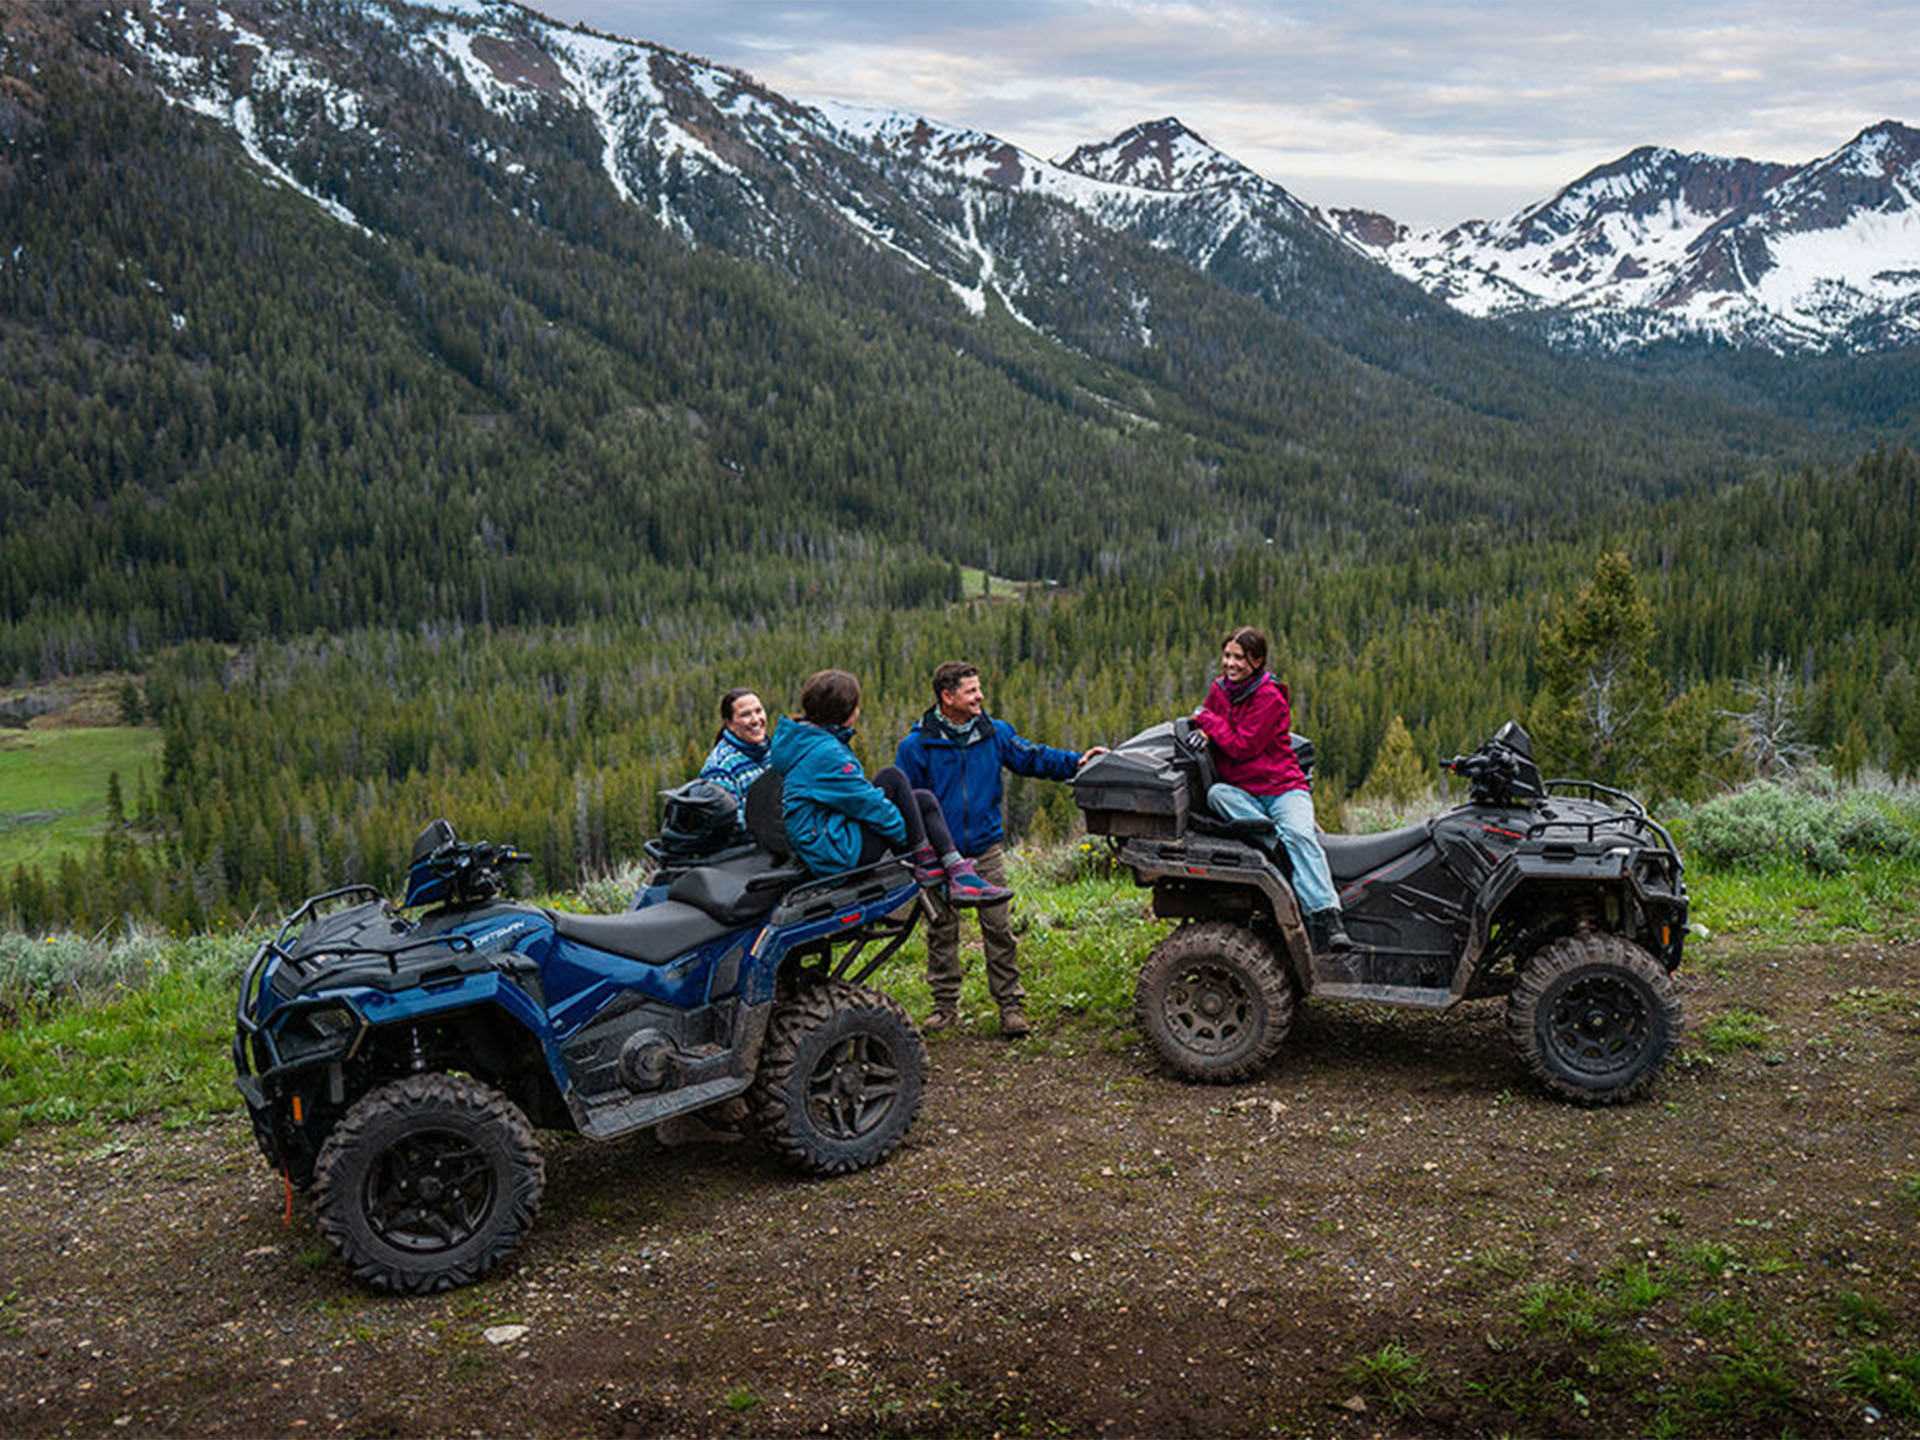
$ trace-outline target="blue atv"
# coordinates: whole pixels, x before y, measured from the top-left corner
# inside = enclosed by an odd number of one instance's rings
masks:
[[[890,858],[856,872],[817,880],[789,855],[774,776],[749,795],[749,836],[723,853],[663,868],[636,910],[606,917],[564,913],[499,898],[505,871],[528,858],[510,846],[461,842],[444,819],[428,826],[414,846],[405,898],[398,910],[365,884],[309,898],[253,956],[241,988],[232,1056],[257,1139],[271,1166],[312,1197],[321,1231],[361,1279],[405,1294],[438,1291],[474,1281],[515,1248],[536,1214],[545,1180],[535,1126],[607,1140],[743,1095],[756,1132],[790,1165],[814,1176],[846,1173],[879,1163],[903,1141],[919,1111],[927,1069],[923,1040],[900,1004],[862,983],[903,944],[919,916],[919,892],[907,863]]]

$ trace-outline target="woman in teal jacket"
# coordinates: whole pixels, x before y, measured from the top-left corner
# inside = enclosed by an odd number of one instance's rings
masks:
[[[869,781],[848,743],[859,713],[860,689],[857,679],[843,670],[824,670],[809,677],[800,691],[801,716],[785,719],[775,731],[770,754],[771,768],[783,776],[783,819],[796,855],[817,875],[838,874],[870,864],[892,852],[909,857],[917,880],[928,889],[945,888],[949,903],[960,906],[993,904],[1010,897],[1011,891],[987,882],[956,849],[939,805],[930,792],[914,790],[897,767],[886,766]]]

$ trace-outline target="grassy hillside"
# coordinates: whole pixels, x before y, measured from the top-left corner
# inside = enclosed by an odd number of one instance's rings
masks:
[[[108,820],[109,778],[118,775],[125,815],[132,816],[138,788],[157,789],[161,733],[153,728],[115,726],[95,728],[0,730],[0,874],[10,874],[17,864],[52,872],[63,856],[81,857],[95,849]]]

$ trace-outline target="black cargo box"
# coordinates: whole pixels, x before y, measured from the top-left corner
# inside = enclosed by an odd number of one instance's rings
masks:
[[[1170,723],[1152,727],[1084,766],[1073,780],[1074,797],[1090,834],[1174,838],[1186,832],[1190,808],[1195,802],[1189,778],[1190,766],[1177,759]]]

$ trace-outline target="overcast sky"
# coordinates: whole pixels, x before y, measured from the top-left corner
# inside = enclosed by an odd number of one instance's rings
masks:
[[[1373,208],[1415,225],[1506,215],[1642,143],[1796,164],[1830,152],[1881,118],[1920,125],[1920,0],[1813,0],[1716,5],[1685,0],[1484,0],[1471,4],[1384,0],[686,0],[528,0],[550,18],[656,43],[745,70],[789,98],[875,104],[987,131],[1047,159],[1160,115],[1175,115],[1212,144],[1313,204]]]

